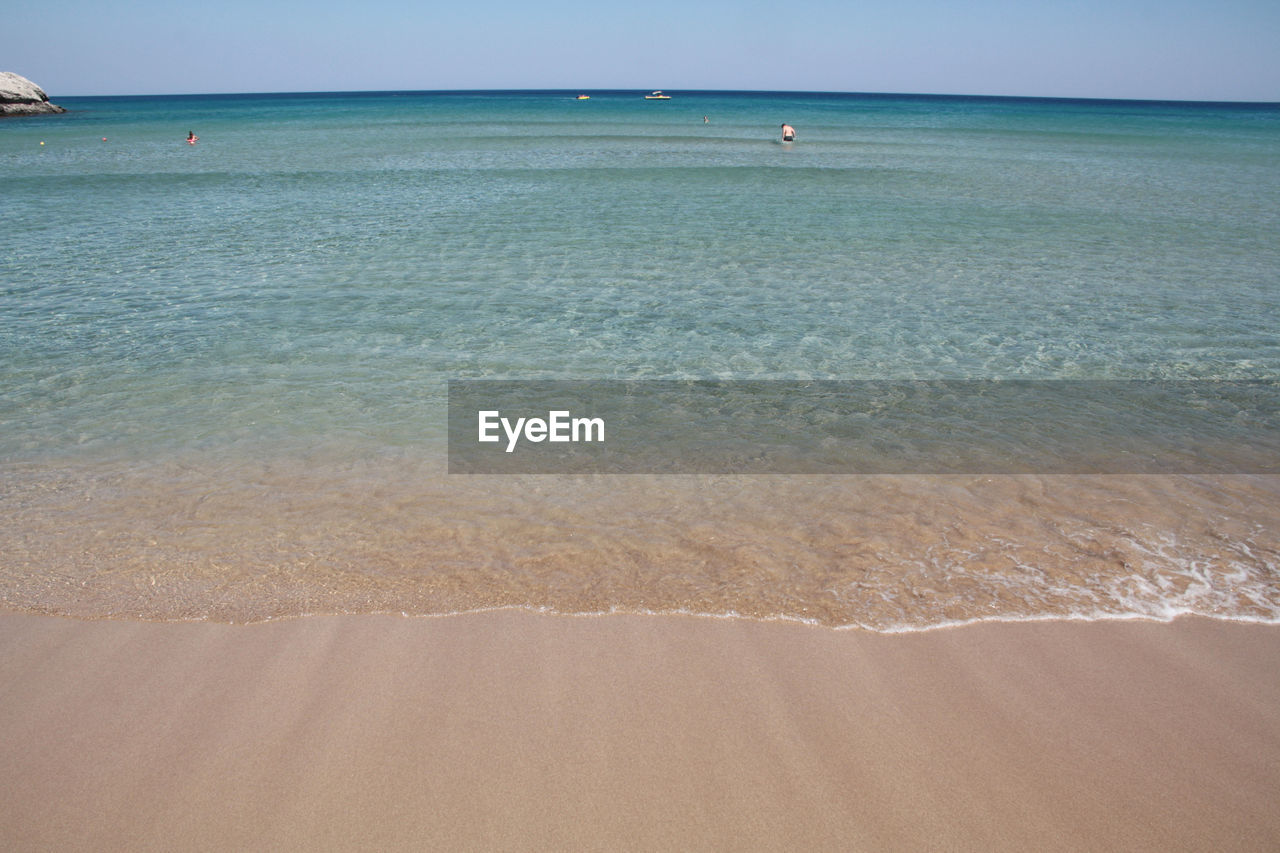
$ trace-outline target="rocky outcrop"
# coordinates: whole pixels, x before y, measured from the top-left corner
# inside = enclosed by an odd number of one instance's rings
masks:
[[[52,113],[65,113],[65,109],[49,102],[47,96],[43,90],[31,81],[17,74],[10,72],[0,72],[0,116],[47,114]]]

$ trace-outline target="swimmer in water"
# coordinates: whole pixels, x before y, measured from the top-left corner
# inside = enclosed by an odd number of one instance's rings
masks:
[[[187,143],[193,145],[196,143],[199,137],[196,136],[193,131],[189,131],[187,139]]]
[[[794,141],[796,133],[793,127],[785,123],[781,124],[782,140],[784,142],[790,142]]]

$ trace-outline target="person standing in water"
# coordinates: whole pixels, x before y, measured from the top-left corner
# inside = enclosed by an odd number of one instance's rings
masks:
[[[781,125],[782,139],[783,142],[790,142],[794,141],[796,133],[794,128],[788,124],[784,123]]]
[[[187,143],[193,145],[196,143],[199,137],[196,136],[193,131],[189,131],[187,139]]]

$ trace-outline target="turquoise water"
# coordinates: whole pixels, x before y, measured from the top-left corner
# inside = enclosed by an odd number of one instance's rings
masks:
[[[570,609],[680,609],[804,618],[852,574],[926,563],[949,578],[972,567],[972,548],[943,557],[928,544],[849,558],[847,543],[920,538],[794,498],[802,516],[763,534],[759,519],[779,516],[770,490],[740,483],[677,499],[656,484],[601,523],[600,500],[556,508],[543,499],[504,509],[542,532],[487,530],[444,555],[437,548],[474,517],[436,527],[440,508],[516,486],[461,484],[442,475],[445,385],[450,378],[1280,379],[1280,106],[756,93],[681,93],[655,103],[634,92],[491,92],[60,99],[70,113],[0,124],[1,208],[8,235],[0,259],[0,461],[7,483],[10,604],[29,609],[231,619],[339,608],[437,612],[495,603]],[[1185,515],[1211,518],[1196,532],[1143,515],[1046,524],[1067,542],[1115,528],[1160,570],[1221,564],[1224,579],[1246,571],[1254,605],[1217,602],[1222,613],[1267,618],[1280,612],[1272,479],[1254,477],[1226,498],[1222,486],[1182,480],[1147,491],[1150,506],[1189,488]],[[722,554],[770,572],[796,557],[776,553],[779,539],[804,539],[807,584],[757,609],[766,581],[676,583],[637,604],[634,575],[676,565],[686,581],[715,528],[744,537]],[[1128,593],[1102,603],[1015,605],[996,597],[995,615],[1164,613],[1173,594],[1149,577],[1153,591],[1139,607]],[[1064,561],[1053,545],[1013,533],[984,496],[961,501],[951,525]],[[229,494],[293,465],[295,472],[199,525],[154,513],[184,496]],[[374,563],[394,563],[396,581],[375,596],[332,599],[297,566],[305,552],[366,592]],[[405,514],[376,548],[332,544],[387,491]],[[755,502],[701,527],[684,513],[656,522],[649,506],[723,508],[749,494]],[[177,611],[137,590],[162,562],[180,590]],[[117,544],[64,543],[73,504]],[[572,553],[565,590],[519,567]],[[333,511],[325,531],[274,514],[298,511],[302,494]],[[100,599],[65,590],[105,571],[133,579]],[[898,499],[908,528],[938,496],[937,485]],[[883,626],[849,601],[822,622]],[[170,551],[150,551],[141,529],[169,531]],[[934,624],[960,617],[933,614],[894,616],[893,624]],[[291,584],[307,590],[299,605],[277,580],[289,559]],[[485,594],[455,590],[490,570]],[[798,128],[794,146],[777,142],[782,121]],[[566,529],[596,544],[566,549]],[[1205,582],[1225,596],[1240,580]],[[445,596],[437,572],[458,572]],[[819,515],[841,532],[809,530]],[[215,580],[227,564],[236,584]]]

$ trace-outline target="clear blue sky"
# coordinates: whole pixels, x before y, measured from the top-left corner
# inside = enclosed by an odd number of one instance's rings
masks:
[[[201,2],[52,0],[29,7],[23,23],[0,34],[0,67],[33,79],[53,97],[74,95],[399,89],[514,88],[754,89],[1024,95],[1080,97],[1280,101],[1280,0],[738,0],[666,0],[609,5],[573,0],[306,0],[208,0]]]

